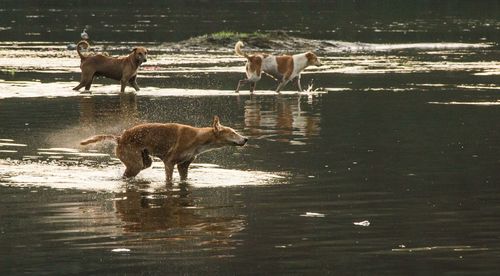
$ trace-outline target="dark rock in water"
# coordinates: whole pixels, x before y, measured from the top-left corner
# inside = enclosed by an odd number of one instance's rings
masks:
[[[68,44],[67,47],[68,50],[76,50],[77,44],[71,43],[72,44]]]

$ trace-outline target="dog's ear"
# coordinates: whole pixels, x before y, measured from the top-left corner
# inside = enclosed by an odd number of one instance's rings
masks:
[[[132,49],[132,52],[136,52],[138,48],[136,47]]]
[[[216,134],[217,133],[221,130],[221,125],[219,119],[219,118],[216,114],[213,119],[213,125],[212,123],[213,129],[213,130]]]

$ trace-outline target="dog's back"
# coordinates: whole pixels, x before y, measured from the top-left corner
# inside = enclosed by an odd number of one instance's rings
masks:
[[[163,123],[147,123],[145,124],[137,125],[125,131],[121,136],[119,145],[132,145],[141,148],[146,148],[153,155],[157,156],[166,154],[175,144],[177,142],[180,130],[187,127],[192,128],[192,127],[184,125],[173,123],[161,124]]]

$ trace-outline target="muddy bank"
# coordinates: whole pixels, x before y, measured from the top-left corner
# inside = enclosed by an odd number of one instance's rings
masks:
[[[162,46],[174,49],[185,50],[185,49],[198,50],[211,50],[224,51],[229,49],[232,50],[237,41],[243,41],[247,49],[274,50],[279,50],[283,51],[290,50],[319,50],[325,48],[325,46],[335,46],[330,42],[325,42],[318,40],[307,39],[288,35],[285,31],[276,31],[275,32],[261,33],[243,33],[221,32],[209,34],[191,38],[183,41],[171,43],[164,43]]]
[[[350,42],[331,40],[308,39],[289,35],[283,31],[276,31],[264,33],[245,33],[223,32],[213,33],[191,38],[180,42],[164,43],[161,46],[163,50],[184,51],[220,51],[222,52],[233,51],[236,41],[243,41],[245,45],[244,48],[251,51],[295,52],[312,51],[320,53],[357,52],[370,52],[408,50],[451,49],[482,48],[492,47],[494,45],[483,43],[421,43],[399,44],[378,44],[358,42]]]

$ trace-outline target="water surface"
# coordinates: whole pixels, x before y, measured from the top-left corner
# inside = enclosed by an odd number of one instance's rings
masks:
[[[496,1],[481,1],[473,5],[465,1],[448,1],[448,5],[427,2],[404,9],[390,1],[383,1],[386,12],[362,1],[337,1],[332,9],[325,9],[324,2],[243,2],[232,5],[191,2],[175,5],[136,7],[131,3],[122,8],[107,2],[97,12],[90,7],[42,4],[21,7],[15,2],[6,1],[0,9],[0,232],[0,273],[5,274],[314,274],[373,274],[392,275],[421,274],[494,274],[499,270],[500,154],[498,119],[500,114],[497,5]],[[307,69],[303,75],[303,86],[311,85],[311,92],[297,94],[290,85],[282,95],[272,92],[276,84],[270,79],[262,79],[255,94],[232,92],[238,80],[243,77],[244,61],[228,51],[174,53],[159,43],[236,25],[242,31],[255,30],[255,22],[262,22],[261,30],[283,29],[316,39],[343,40],[341,48],[320,52],[324,66]],[[89,147],[80,147],[78,141],[99,133],[119,134],[125,129],[141,122],[176,122],[199,126],[208,126],[213,115],[219,115],[223,123],[250,137],[248,145],[242,148],[226,148],[201,155],[192,167],[188,181],[180,182],[176,174],[173,185],[166,185],[161,161],[129,181],[121,178],[123,167],[113,152],[114,144],[109,142]],[[117,82],[97,78],[90,94],[71,91],[79,77],[77,53],[66,49],[66,44],[77,39],[84,24],[91,24],[89,31],[99,45],[112,45],[111,54],[123,54],[139,40],[153,50],[139,73],[140,92],[120,94]],[[267,9],[284,4],[283,17],[258,19],[243,16]],[[298,21],[295,14],[309,15]],[[206,11],[219,10],[217,15]]]

